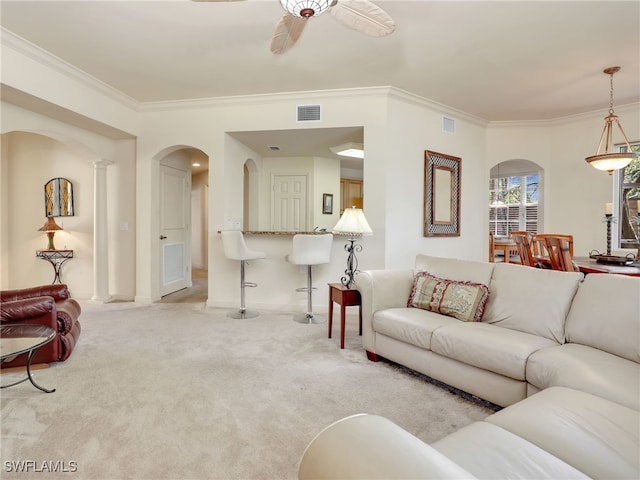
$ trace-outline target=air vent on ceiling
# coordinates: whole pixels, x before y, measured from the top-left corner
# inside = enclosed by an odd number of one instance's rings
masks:
[[[443,122],[442,124],[443,132],[452,134],[455,133],[455,120],[451,118],[445,117],[443,115]]]
[[[320,121],[321,119],[321,105],[298,105],[297,108],[297,122]]]
[[[279,146],[268,146],[267,148],[271,151],[279,151],[281,150]]]

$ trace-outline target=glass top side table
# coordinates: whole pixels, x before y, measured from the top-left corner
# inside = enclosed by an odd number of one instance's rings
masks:
[[[52,393],[56,389],[46,389],[35,382],[31,374],[31,361],[36,350],[54,339],[56,334],[54,329],[47,326],[36,324],[0,324],[0,363],[4,363],[12,360],[22,354],[27,353],[28,357],[26,367],[27,373],[27,377],[7,385],[0,386],[0,388],[7,388],[24,382],[28,380],[35,387],[46,393]]]

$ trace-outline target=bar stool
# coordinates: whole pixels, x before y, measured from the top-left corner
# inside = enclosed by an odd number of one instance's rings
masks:
[[[245,303],[245,287],[257,287],[256,283],[245,281],[245,264],[247,260],[261,259],[266,258],[266,253],[248,249],[245,242],[242,232],[237,230],[221,231],[225,256],[230,259],[240,261],[240,277],[241,299],[241,308],[236,312],[230,312],[227,316],[237,319],[253,318],[259,316],[259,312],[246,310]]]
[[[296,291],[307,291],[307,314],[296,314],[293,319],[300,323],[314,324],[324,322],[325,318],[314,315],[312,308],[312,296],[313,292],[312,281],[312,265],[325,264],[330,262],[333,234],[297,234],[293,236],[292,253],[286,256],[286,260],[295,265],[307,265],[307,287],[298,288]]]

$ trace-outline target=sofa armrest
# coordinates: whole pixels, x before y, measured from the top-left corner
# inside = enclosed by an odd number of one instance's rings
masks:
[[[0,318],[3,323],[20,323],[24,322],[31,323],[37,323],[51,327],[58,331],[58,326],[56,316],[56,306],[53,298],[48,296],[43,297],[38,297],[2,302],[0,304]]]
[[[326,428],[313,439],[304,452],[299,468],[298,476],[299,480],[314,479],[408,479],[429,478],[452,479],[475,478],[470,473],[430,446],[384,417],[373,415],[360,414],[342,419]]]
[[[55,310],[55,303],[52,297],[36,297],[34,298],[29,298],[12,301],[8,301],[0,303],[0,316],[4,322],[14,322],[32,318],[50,313]]]
[[[81,308],[78,302],[74,299],[69,299],[56,302],[57,316],[59,325],[58,330],[60,334],[65,335],[72,330],[79,317],[81,312]]]
[[[70,294],[67,285],[63,284],[49,284],[51,285],[46,285],[22,289],[0,291],[0,301],[4,302],[30,298],[47,296],[51,297],[56,301],[66,300],[66,299],[70,298]]]
[[[363,345],[366,351],[375,353],[375,348],[372,322],[373,314],[378,311],[395,307],[406,307],[413,283],[414,275],[413,270],[369,270],[358,273],[355,284],[361,295],[363,334]]]

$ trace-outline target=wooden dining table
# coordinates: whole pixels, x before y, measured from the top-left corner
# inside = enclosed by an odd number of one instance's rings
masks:
[[[640,276],[640,262],[636,261],[629,265],[623,265],[602,263],[598,263],[595,259],[588,257],[573,257],[573,261],[583,273],[587,274],[592,273],[599,273],[618,274],[632,276]]]
[[[640,262],[636,261],[630,265],[626,265],[602,263],[598,263],[595,258],[578,256],[572,258],[573,263],[577,266],[582,273],[587,274],[595,273],[606,274],[618,274],[630,276],[640,276]],[[548,257],[535,256],[534,260],[544,268],[550,268],[550,262]]]

